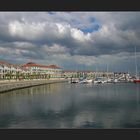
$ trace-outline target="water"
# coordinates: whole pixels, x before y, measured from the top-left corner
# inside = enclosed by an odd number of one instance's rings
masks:
[[[44,85],[12,91],[0,94],[0,128],[94,128],[104,128],[102,129],[111,128],[140,128],[140,84],[129,83],[109,84],[96,85],[90,84],[79,84],[59,83],[55,83],[57,84]]]

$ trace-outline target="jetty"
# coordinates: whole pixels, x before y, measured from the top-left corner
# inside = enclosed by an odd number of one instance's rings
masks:
[[[53,79],[45,80],[47,79],[42,79],[40,80],[34,80],[22,81],[18,81],[4,82],[0,82],[0,93],[13,90],[25,88],[30,87],[42,85],[48,84],[59,83],[66,82],[69,80],[63,79]]]

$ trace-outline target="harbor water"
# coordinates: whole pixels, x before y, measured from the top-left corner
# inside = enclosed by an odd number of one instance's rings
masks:
[[[21,89],[11,91],[0,94],[0,128],[89,128],[96,129],[101,128],[105,129],[112,128],[110,129],[123,128],[140,128],[140,84],[128,83],[120,83],[112,84],[114,83],[98,84],[99,85],[91,84],[83,84],[57,83],[53,83],[55,84],[50,84]]]

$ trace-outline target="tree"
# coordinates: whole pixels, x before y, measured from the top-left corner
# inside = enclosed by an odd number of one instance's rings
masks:
[[[20,79],[19,78],[19,71],[17,71],[16,74],[16,80]]]

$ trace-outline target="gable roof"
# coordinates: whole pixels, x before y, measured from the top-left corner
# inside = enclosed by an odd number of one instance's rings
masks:
[[[30,63],[27,63],[21,66],[24,67],[41,67],[48,68],[57,69],[61,69],[61,67],[55,65],[51,65],[47,66],[48,65],[37,64],[33,62],[28,62]]]

